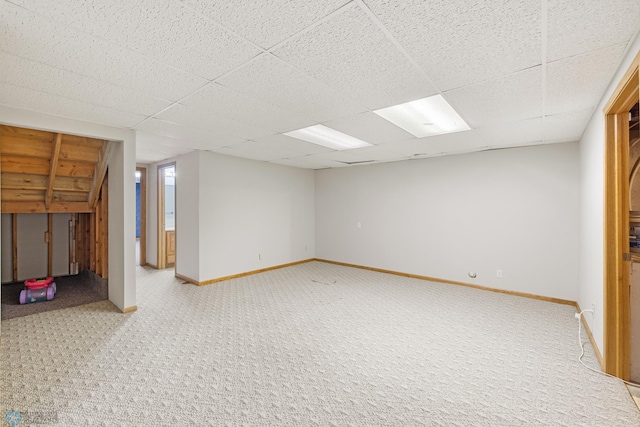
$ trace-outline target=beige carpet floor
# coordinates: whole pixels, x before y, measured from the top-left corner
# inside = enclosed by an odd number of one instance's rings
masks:
[[[640,426],[640,414],[625,386],[618,381],[589,371],[578,363],[577,321],[572,307],[462,287],[429,282],[314,262],[202,287],[183,284],[169,272],[138,268],[137,289],[138,312],[122,315],[107,301],[2,321],[0,404],[2,418],[19,416],[23,424],[47,421],[48,425],[83,426],[591,426]],[[585,362],[597,366],[594,352],[587,341]]]

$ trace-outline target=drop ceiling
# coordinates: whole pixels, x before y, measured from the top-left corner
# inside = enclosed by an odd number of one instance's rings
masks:
[[[323,0],[210,1],[206,0],[0,0],[0,104],[84,121],[137,130],[137,162],[152,163],[197,149],[297,167],[317,169],[461,153],[497,148],[574,141],[579,139],[598,102],[640,29],[640,2],[636,0],[544,0],[540,1],[468,0]],[[472,128],[468,131],[419,139],[374,114],[374,110],[434,95],[441,94]],[[374,145],[340,152],[289,137],[283,133],[320,123]]]

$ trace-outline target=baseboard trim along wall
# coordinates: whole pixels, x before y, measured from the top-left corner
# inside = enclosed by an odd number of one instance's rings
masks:
[[[455,285],[469,287],[477,289],[500,293],[535,299],[561,304],[575,306],[576,302],[574,301],[538,295],[515,291],[499,289],[473,284],[419,275],[364,266],[322,259],[313,259],[316,261],[356,268],[389,274],[435,282]]]
[[[194,279],[176,273],[175,277],[185,281],[186,282],[199,286],[203,286],[237,278],[256,274],[268,271],[292,266],[313,261],[315,259],[308,259],[285,264],[278,265],[261,269],[246,272],[237,274],[204,281],[198,281]]]
[[[122,310],[122,314],[123,312],[124,314],[133,312],[137,311],[137,305],[135,305],[133,306],[127,307]]]

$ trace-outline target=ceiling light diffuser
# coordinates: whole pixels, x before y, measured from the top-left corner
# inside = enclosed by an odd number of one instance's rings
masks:
[[[320,124],[284,133],[285,135],[337,150],[345,150],[364,147],[373,145],[366,142],[323,125]]]
[[[417,137],[424,137],[469,130],[471,129],[467,124],[440,94],[433,96],[373,111],[378,115]]]

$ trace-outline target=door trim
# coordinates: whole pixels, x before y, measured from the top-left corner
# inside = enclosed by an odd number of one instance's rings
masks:
[[[604,221],[604,367],[605,372],[628,381],[630,373],[630,296],[629,292],[630,274],[630,263],[624,260],[624,254],[629,252],[628,230],[629,224],[629,111],[640,99],[640,84],[639,80],[640,56],[639,52],[603,110],[605,127]]]

